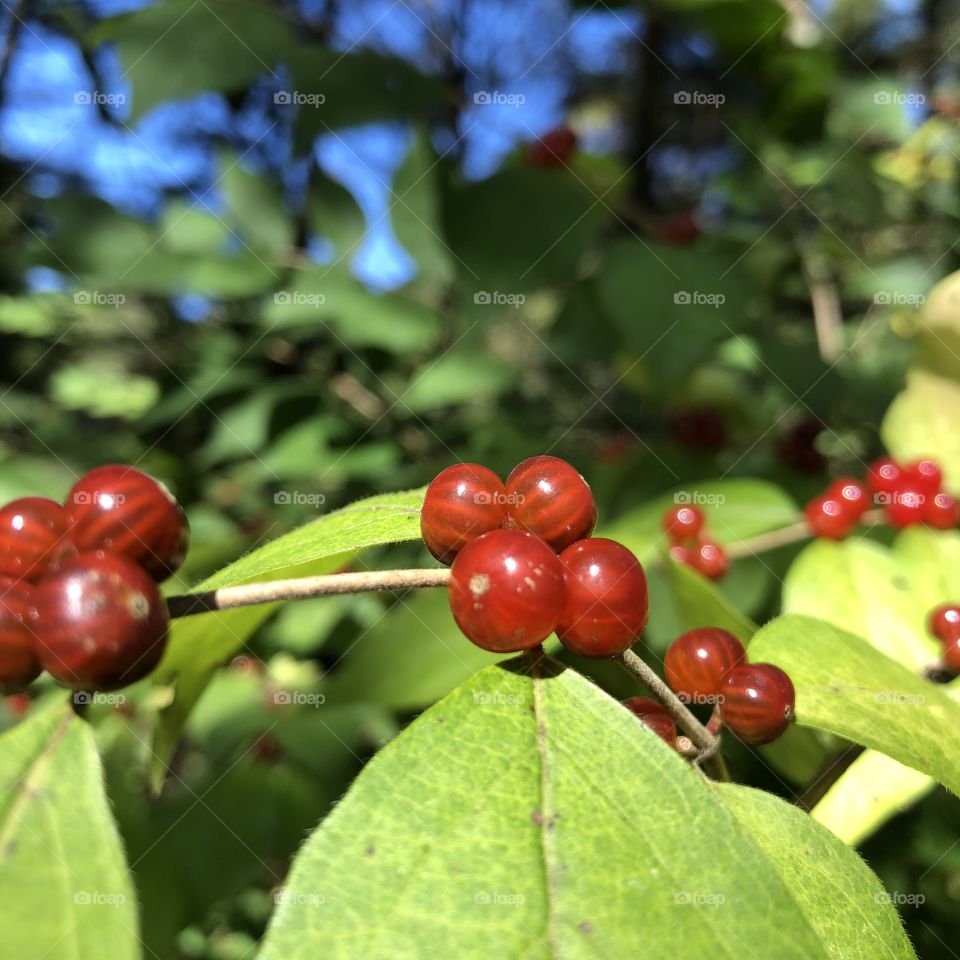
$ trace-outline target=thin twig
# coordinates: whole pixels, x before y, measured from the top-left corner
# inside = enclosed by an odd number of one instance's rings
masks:
[[[353,572],[255,583],[221,588],[217,590],[176,596],[168,598],[168,609],[172,618],[273,602],[366,592],[373,592],[447,586],[450,578],[450,569],[411,569]]]
[[[710,768],[709,771],[715,779],[730,780],[722,755],[719,751],[720,740],[705,728],[659,676],[648,666],[644,660],[629,649],[616,658],[626,671],[641,682],[654,697],[660,702],[699,750],[696,762]]]
[[[8,29],[0,63],[0,99],[3,95],[11,67],[14,52],[21,32],[24,25],[24,18],[27,14],[27,0],[20,0],[10,8],[11,21]]]
[[[735,559],[754,555],[811,538],[812,534],[806,520],[801,520],[778,529],[727,545],[724,550],[729,558]],[[864,527],[876,526],[887,522],[884,514],[880,509],[865,513],[860,522]]]

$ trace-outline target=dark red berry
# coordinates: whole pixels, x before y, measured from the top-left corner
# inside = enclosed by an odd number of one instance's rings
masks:
[[[884,512],[891,525],[898,528],[902,528],[922,522],[926,513],[927,495],[915,487],[902,485],[895,493],[885,495]]]
[[[820,496],[811,501],[805,508],[805,514],[808,525],[814,536],[837,540],[842,540],[848,535],[853,523],[853,519],[844,503],[836,497]]]
[[[693,211],[686,211],[668,219],[654,226],[653,231],[655,237],[662,242],[671,245],[689,245],[698,239],[702,232]]]
[[[661,704],[652,699],[638,696],[627,699],[622,702],[624,707],[631,711],[644,724],[671,746],[675,746],[677,734],[674,720]]]
[[[902,468],[896,461],[889,457],[884,457],[877,460],[869,467],[867,479],[868,484],[874,493],[891,494],[899,490],[904,478],[904,472]]]
[[[565,125],[561,125],[547,132],[536,142],[528,146],[526,153],[527,161],[531,166],[542,169],[558,168],[564,165],[576,148],[578,140],[576,133],[569,127]]]
[[[941,469],[935,461],[925,458],[913,462],[903,468],[904,483],[914,487],[931,497],[941,489],[943,477]]]
[[[776,448],[779,458],[791,466],[808,473],[818,473],[825,467],[826,459],[816,448],[816,442],[825,425],[815,418],[808,418],[796,424],[783,436],[778,440]]]
[[[695,506],[685,505],[678,505],[668,510],[663,517],[662,526],[665,532],[675,541],[679,541],[696,537],[702,530],[705,518],[702,511]]]
[[[960,636],[960,605],[949,603],[934,608],[928,616],[927,624],[929,632],[943,644],[951,643]]]
[[[39,675],[41,671],[30,615],[33,602],[33,586],[4,576],[0,581],[0,694],[16,694],[27,688]]]
[[[71,521],[71,536],[78,549],[83,552],[104,549],[120,554],[141,565],[159,583],[180,567],[186,554],[189,538],[189,528],[182,510],[167,488],[152,478],[132,467],[111,465],[97,468],[82,476],[69,492],[66,502]]]
[[[623,545],[605,538],[587,538],[570,545],[560,555],[566,587],[566,602],[556,629],[559,639],[571,651],[584,657],[601,658],[615,656],[630,647],[641,634],[646,624],[648,613],[648,593],[645,573],[637,558]]]
[[[692,449],[715,450],[722,449],[728,443],[728,432],[723,420],[717,411],[708,407],[694,407],[672,411],[669,417],[669,427],[672,440],[679,445]]]
[[[64,507],[52,500],[40,497],[26,497],[12,501],[0,510],[0,576],[34,582],[46,574],[55,571],[63,561],[77,552],[68,536],[69,518]]]
[[[710,540],[706,540],[699,543],[689,554],[689,565],[707,578],[715,581],[721,579],[727,572],[729,568],[729,563],[726,553],[720,545]]]
[[[452,566],[449,590],[449,601],[454,618],[462,631],[476,645],[493,652],[514,652],[536,646],[554,631],[563,609],[565,598],[563,567],[558,557],[543,541],[528,533],[514,530],[500,530],[487,533],[468,543],[457,556]]]
[[[775,665],[763,663],[743,663],[733,668],[720,686],[720,711],[724,725],[742,741],[752,744],[765,744],[777,739],[788,727],[793,718],[795,703],[795,690],[789,676]]]
[[[435,558],[445,564],[450,564],[463,546],[476,537],[500,527],[506,516],[506,493],[503,482],[492,470],[478,464],[456,464],[441,471],[428,487],[421,512],[421,534],[426,545]]]
[[[825,496],[827,500],[835,500],[840,503],[844,513],[853,521],[859,520],[869,508],[871,504],[870,492],[864,484],[853,478],[845,477],[837,480],[828,487]]]
[[[949,494],[943,491],[939,491],[927,500],[924,507],[923,522],[936,529],[947,530],[956,527],[960,518],[960,508],[954,498]]]
[[[75,690],[92,691],[115,690],[133,683],[150,673],[159,661],[164,649],[168,624],[167,610],[154,582],[144,570],[126,557],[105,551],[82,554],[66,563],[60,572],[43,581],[35,588],[33,621],[41,664],[55,680]]]
[[[944,644],[942,660],[944,665],[951,671],[955,673],[960,673],[960,635],[956,635],[950,642]]]
[[[588,485],[575,468],[565,461],[552,456],[542,455],[526,459],[512,471],[506,482],[507,508],[506,526],[526,531],[539,537],[558,553],[573,542],[589,536],[595,526],[597,518],[596,503]]]
[[[712,702],[718,692],[723,681],[736,666],[745,661],[746,653],[744,646],[735,636],[723,629],[714,627],[701,627],[690,630],[676,638],[667,650],[664,660],[664,674],[666,682],[682,701],[703,703]]]

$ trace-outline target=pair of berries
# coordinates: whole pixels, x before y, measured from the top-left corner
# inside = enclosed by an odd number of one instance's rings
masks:
[[[955,527],[960,519],[960,509],[952,496],[942,489],[942,471],[933,459],[921,459],[905,466],[886,456],[870,465],[865,484],[853,478],[842,478],[836,481],[820,496],[811,501],[805,509],[807,523],[815,536],[838,540],[845,538],[874,502],[882,506],[887,521],[896,528],[903,528],[919,523],[945,530]]]
[[[777,666],[766,663],[748,663],[745,647],[735,636],[720,628],[704,627],[691,630],[677,637],[665,653],[664,673],[667,684],[683,702],[694,704],[712,703],[721,723],[741,740],[750,744],[765,744],[777,739],[788,727],[793,717],[795,704],[795,691],[789,676]]]
[[[615,656],[630,647],[645,627],[648,611],[647,581],[641,564],[629,550],[612,540],[590,536],[597,520],[596,504],[588,485],[570,464],[553,456],[537,456],[522,462],[503,484],[494,472],[476,464],[461,464],[445,469],[428,487],[421,514],[422,537],[435,557],[452,565],[449,596],[453,617],[464,634],[479,647],[499,654],[534,648],[555,631],[565,647],[582,656],[600,658]]]
[[[0,689],[7,694],[25,689],[44,669],[57,681],[76,690],[114,690],[134,682],[154,669],[164,649],[168,624],[167,610],[156,584],[177,569],[185,557],[189,531],[183,512],[164,486],[132,467],[106,466],[88,472],[73,485],[63,505],[42,497],[27,497],[13,501],[0,510]]]
[[[691,505],[677,505],[667,510],[662,519],[662,527],[670,539],[671,544],[669,554],[674,561],[692,567],[710,580],[720,580],[729,569],[729,561],[722,547],[710,537],[705,528],[705,516],[698,507]]]
[[[931,611],[928,620],[928,628],[931,634],[942,643],[943,651],[943,665],[954,673],[960,674],[960,605],[954,604],[944,604]]]

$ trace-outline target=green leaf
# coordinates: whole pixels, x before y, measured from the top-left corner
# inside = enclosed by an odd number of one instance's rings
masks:
[[[221,172],[218,183],[225,195],[228,206],[227,221],[241,237],[246,248],[280,258],[294,244],[294,222],[285,206],[280,185],[263,175],[257,175],[243,168],[236,157],[226,154],[221,161]]]
[[[89,727],[65,707],[39,710],[0,739],[0,891],[5,915],[4,954],[14,960],[43,957],[47,960],[140,960],[136,898],[119,836],[104,793],[100,761]]]
[[[729,631],[746,645],[759,627],[734,606],[732,602],[711,582],[685,564],[679,564],[668,560],[668,574],[679,619],[685,630],[703,626],[715,626]]]
[[[888,549],[867,540],[851,539],[841,542],[818,539],[805,548],[790,567],[784,583],[783,611],[819,618],[865,639],[878,650],[900,663],[918,670],[937,659],[938,652],[936,642],[925,633],[924,620],[927,610],[912,591],[912,580]]]
[[[886,891],[866,863],[843,843],[799,809],[763,791],[720,783],[717,791],[721,799],[763,854],[789,883],[791,895],[816,932],[829,955],[845,958],[849,956],[911,958],[915,956]]]
[[[816,826],[778,808],[756,839],[739,817],[764,801],[710,785],[610,697],[573,671],[545,662],[528,675],[529,660],[487,668],[423,715],[372,759],[346,796],[299,853],[263,946],[262,960],[364,956],[397,960],[427,956],[565,958],[636,956],[638,944],[655,945],[656,956],[740,958],[743,943],[774,945],[777,959],[909,957],[911,953],[890,905],[878,902],[879,885],[859,860]],[[834,862],[842,877],[836,881],[852,897],[849,912],[834,909],[834,877],[798,864],[811,842]],[[770,833],[782,844],[800,844],[800,851],[769,853]]]
[[[352,193],[339,183],[318,169],[311,172],[310,191],[307,206],[307,221],[313,233],[326,238],[332,243],[339,258],[346,258],[346,264],[352,260],[352,255],[358,251],[366,232],[366,222],[362,211]]]
[[[419,413],[447,406],[491,399],[506,391],[517,379],[519,371],[501,359],[466,348],[452,350],[426,366],[416,375],[402,396],[400,405],[408,411]]]
[[[757,633],[750,646],[751,660],[776,663],[789,674],[797,690],[796,717],[799,724],[826,730],[846,739],[874,748],[917,770],[932,775],[954,792],[960,794],[960,758],[952,747],[954,732],[960,724],[960,707],[935,686],[879,652],[866,641],[824,621],[805,616],[787,615],[770,622]]]
[[[914,526],[899,532],[893,544],[894,556],[902,571],[909,575],[916,606],[924,621],[920,626],[925,629],[925,617],[932,608],[960,597],[960,531],[940,531],[921,526]]]

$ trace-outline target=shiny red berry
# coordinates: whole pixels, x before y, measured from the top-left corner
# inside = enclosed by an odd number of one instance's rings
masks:
[[[639,696],[622,701],[624,707],[631,711],[644,724],[671,746],[675,745],[677,736],[675,723],[673,719],[663,706],[653,699]]]
[[[884,506],[884,512],[890,524],[897,528],[904,528],[922,522],[925,516],[928,497],[923,491],[911,486],[902,486],[892,494],[887,494]]]
[[[833,482],[828,488],[825,495],[826,499],[839,502],[845,514],[854,521],[859,520],[870,507],[871,503],[870,492],[865,484],[853,478],[843,477]]]
[[[536,646],[554,631],[563,609],[565,598],[563,568],[558,557],[543,541],[528,533],[514,530],[497,530],[485,534],[470,542],[459,552],[451,568],[449,599],[453,616],[463,633],[479,647],[494,652],[514,652]]]
[[[589,536],[595,526],[597,518],[596,504],[590,488],[576,469],[564,460],[549,455],[540,455],[525,460],[512,471],[506,482],[507,506],[506,526],[526,531],[542,539],[558,553],[573,542]]]
[[[960,605],[949,603],[934,608],[928,616],[927,624],[929,632],[943,644],[951,643],[960,637]]]
[[[765,744],[777,739],[788,727],[794,716],[795,690],[789,676],[775,665],[763,663],[743,663],[733,668],[720,686],[721,701],[720,708],[723,724],[742,741],[751,744]]]
[[[899,489],[904,479],[904,470],[896,461],[889,457],[883,457],[873,462],[869,468],[867,477],[868,485],[874,493],[893,493]]]
[[[842,501],[836,497],[820,496],[809,502],[805,509],[805,515],[809,528],[814,536],[836,540],[843,540],[849,533],[853,523],[853,517],[848,513],[848,509]]]
[[[684,702],[703,703],[713,702],[723,681],[736,666],[745,661],[746,653],[744,646],[736,637],[727,631],[716,627],[701,627],[690,630],[676,638],[667,650],[664,660],[664,674],[667,684]]]
[[[960,519],[960,508],[954,498],[949,494],[940,490],[927,500],[924,507],[923,522],[936,529],[948,530],[957,526]]]
[[[108,691],[127,686],[149,674],[161,659],[167,635],[168,619],[166,606],[153,581],[145,571],[126,557],[105,551],[82,553],[64,565],[60,572],[41,582],[35,589],[33,622],[41,665],[60,683],[75,690]]]
[[[699,543],[689,554],[689,565],[707,578],[715,581],[721,579],[727,572],[729,568],[729,561],[725,552],[721,546],[712,540],[706,540]]]
[[[62,561],[76,554],[76,549],[68,536],[69,518],[64,507],[52,500],[40,497],[26,497],[12,501],[0,510],[0,576],[34,582],[46,574],[57,570]]]
[[[503,482],[492,470],[478,464],[456,464],[441,471],[428,487],[421,512],[421,533],[426,546],[437,560],[449,565],[463,546],[476,537],[500,527],[506,516],[506,494]]]
[[[903,469],[904,481],[907,485],[913,486],[931,497],[941,489],[943,477],[941,468],[934,460],[926,458],[912,462]]]
[[[637,558],[623,545],[605,538],[587,538],[570,545],[560,555],[565,580],[566,602],[556,630],[560,640],[572,653],[591,658],[602,658],[614,656],[629,648],[641,634],[646,624],[649,606],[646,576]]]
[[[14,694],[23,691],[38,677],[41,671],[30,615],[33,602],[33,587],[24,582],[2,576],[0,580],[0,694]]]
[[[133,467],[111,465],[97,468],[82,476],[69,492],[66,502],[71,521],[71,536],[78,549],[83,552],[104,549],[120,554],[141,565],[159,583],[180,567],[186,554],[189,538],[189,527],[180,506],[165,486]]]
[[[662,522],[663,529],[673,540],[679,541],[696,537],[702,530],[705,518],[701,510],[695,506],[685,505],[678,505],[668,510],[664,515]]]

